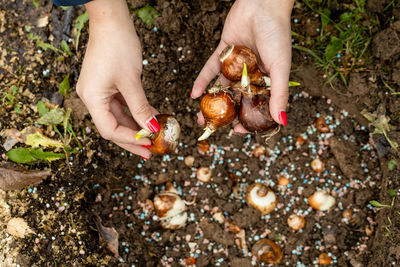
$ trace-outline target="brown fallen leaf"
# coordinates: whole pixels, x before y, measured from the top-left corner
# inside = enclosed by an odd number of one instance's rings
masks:
[[[6,129],[2,131],[2,136],[5,140],[3,144],[4,149],[7,151],[11,150],[12,147],[19,142],[23,142],[23,140],[21,136],[21,132],[14,128],[10,128],[12,129]]]
[[[50,170],[45,170],[41,171],[37,170],[25,170],[17,168],[12,164],[5,164],[0,163],[0,189],[5,190],[17,190],[22,188],[28,185],[32,185],[40,183],[43,179],[52,174]]]
[[[46,27],[49,23],[49,15],[46,15],[38,19],[37,20],[37,27],[41,28]]]
[[[113,253],[115,258],[119,259],[120,257],[118,251],[118,245],[119,247],[118,240],[118,233],[115,229],[114,227],[106,227],[101,224],[101,219],[99,216],[95,215],[95,223],[99,231],[100,241],[100,242],[105,241],[107,246],[108,250]]]
[[[37,133],[41,134],[41,131],[37,128],[33,126],[29,126],[20,131],[14,128],[8,129],[3,130],[1,134],[5,141],[3,144],[4,149],[7,151],[11,150],[12,147],[16,144],[20,142],[21,143],[26,143],[26,140],[29,135]]]
[[[27,235],[33,233],[35,233],[28,225],[24,220],[23,218],[13,218],[9,220],[7,224],[7,232],[11,235],[19,238],[23,238]]]

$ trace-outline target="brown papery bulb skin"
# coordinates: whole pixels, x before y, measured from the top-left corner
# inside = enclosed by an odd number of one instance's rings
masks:
[[[250,79],[250,83],[257,86],[266,86],[266,84],[264,78],[266,75],[266,74],[262,72],[258,69],[257,70],[257,71],[253,73],[248,73]]]
[[[269,264],[276,264],[280,263],[283,257],[283,253],[282,250],[279,245],[268,239],[261,239],[261,240],[254,244],[252,248],[252,254],[256,257],[258,261]]]
[[[232,95],[228,92],[222,91],[214,93],[209,93],[203,96],[200,104],[200,108],[206,122],[206,126],[212,130],[216,130],[220,127],[230,124],[234,120],[236,116],[236,111]]]
[[[255,73],[259,72],[259,66],[258,68],[257,58],[254,52],[250,48],[243,46],[236,46],[231,44],[226,47],[220,54],[220,60],[222,64],[222,68],[221,69],[224,76],[228,79],[232,81],[240,81],[242,76],[243,64],[246,63],[248,75],[251,77]]]
[[[152,145],[149,149],[152,153],[159,155],[163,155],[171,153],[175,150],[178,144],[178,139],[180,135],[181,129],[179,124],[177,120],[173,116],[166,114],[158,114],[156,116],[157,120],[161,127],[160,131],[156,133],[151,137]]]
[[[241,105],[239,113],[239,122],[243,125],[245,129],[251,132],[264,132],[278,127],[278,125],[273,119],[270,113],[269,108],[269,95],[264,93],[262,94],[257,94],[252,96],[251,94],[243,94],[241,101]]]
[[[328,133],[330,130],[328,124],[327,126],[326,120],[325,118],[321,116],[322,117],[318,117],[315,123],[316,124],[316,128],[319,132],[324,133]]]

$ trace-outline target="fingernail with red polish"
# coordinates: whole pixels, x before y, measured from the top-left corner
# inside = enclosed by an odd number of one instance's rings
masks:
[[[286,126],[287,124],[287,115],[285,111],[286,110],[281,110],[279,114],[279,120],[282,125]]]
[[[141,158],[147,161],[149,159],[142,156],[141,157]]]
[[[154,118],[156,117],[152,117],[147,123],[147,126],[148,128],[151,132],[156,133],[160,131],[160,126],[156,119]]]
[[[149,148],[153,145],[141,145],[141,147],[148,148]]]
[[[193,90],[190,94],[190,97],[193,98]]]

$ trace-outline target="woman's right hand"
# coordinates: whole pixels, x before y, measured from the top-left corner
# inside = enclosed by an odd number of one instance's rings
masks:
[[[194,83],[191,97],[195,99],[201,96],[209,83],[220,72],[221,66],[219,59],[219,55],[228,44],[244,45],[252,49],[261,59],[261,66],[269,75],[271,79],[271,96],[269,104],[271,116],[278,123],[286,126],[287,122],[286,112],[285,110],[287,105],[289,92],[288,87],[291,62],[291,44],[290,17],[294,0],[286,0],[282,1],[270,0],[236,0],[231,9],[226,19],[220,42],[215,51],[208,60]],[[234,131],[242,133],[247,132],[241,124],[234,126]],[[204,118],[200,112],[197,120],[200,124],[204,124]]]
[[[125,149],[146,159],[151,158],[151,153],[146,147],[150,147],[151,141],[145,137],[136,141],[135,134],[144,127],[156,133],[161,129],[154,116],[159,112],[150,106],[144,93],[141,82],[142,62],[142,55],[140,43],[130,16],[125,0],[95,0],[85,5],[89,15],[89,39],[86,52],[77,86],[77,92],[80,97],[87,107],[99,132],[103,138],[110,140]],[[133,118],[124,112],[124,106],[128,106]]]

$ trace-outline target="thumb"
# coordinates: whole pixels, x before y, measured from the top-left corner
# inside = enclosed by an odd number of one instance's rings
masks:
[[[140,127],[144,129],[147,129],[154,133],[160,131],[160,126],[155,117],[152,111],[152,108],[148,102],[143,90],[142,85],[139,79],[126,79],[124,83],[121,84],[120,91],[127,104],[130,111],[133,117]]]

